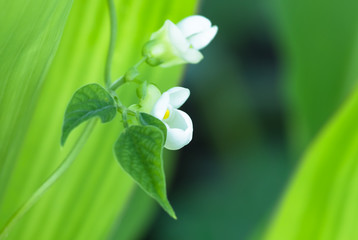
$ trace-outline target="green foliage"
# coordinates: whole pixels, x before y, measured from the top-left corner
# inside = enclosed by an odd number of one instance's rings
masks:
[[[3,223],[1,216],[8,215],[1,210],[8,186],[8,182],[13,171],[16,166],[16,161],[22,148],[26,133],[30,125],[34,110],[38,100],[40,89],[44,82],[45,77],[57,51],[67,17],[72,5],[72,0],[53,1],[37,0],[29,2],[20,0],[10,1],[0,1],[0,7],[1,11],[0,18],[1,25],[0,34],[0,107],[1,111],[0,118],[0,142],[2,146],[0,148],[0,213],[0,227]],[[49,103],[50,99],[46,101]]]
[[[70,101],[66,109],[62,131],[61,144],[63,145],[71,131],[80,124],[85,121],[93,117],[97,116],[101,118],[102,124],[111,121],[115,117],[116,113],[116,105],[112,97],[103,87],[98,84],[89,84],[82,87],[75,92]]]
[[[358,200],[357,188],[358,178],[358,130],[357,126],[358,118],[358,92],[356,92],[339,113],[321,134],[317,140],[310,148],[303,160],[301,165],[287,193],[266,237],[266,239],[290,239],[294,240],[307,239],[352,239],[352,236],[358,236],[358,230],[356,227],[358,212],[357,204]]]
[[[344,0],[339,2],[331,1],[326,2],[306,0],[298,1],[275,0],[274,6],[282,45],[285,52],[283,59],[285,74],[285,81],[288,115],[290,130],[291,143],[295,159],[299,158],[304,150],[338,109],[345,100],[357,80],[358,50],[357,40],[358,18],[357,12],[358,2],[354,0]]]
[[[0,51],[2,63],[0,67],[0,109],[4,114],[0,114],[0,141],[2,145],[0,151],[0,229],[18,208],[42,183],[62,161],[69,151],[80,131],[75,129],[67,140],[64,148],[59,147],[63,117],[67,104],[75,90],[87,83],[103,82],[106,56],[109,40],[109,25],[108,7],[106,1],[92,0],[79,0],[73,2],[69,0],[34,0],[30,2],[22,0],[0,1],[0,8],[5,13],[0,15],[3,25],[0,30]],[[75,162],[63,176],[17,224],[9,234],[8,240],[35,239],[106,239],[111,229],[116,230],[115,221],[122,214],[134,186],[133,182],[118,165],[113,156],[112,147],[122,129],[120,121],[113,121],[107,124],[98,125]],[[118,21],[118,35],[111,74],[113,78],[121,75],[140,58],[142,45],[149,39],[151,33],[159,28],[167,18],[177,21],[193,13],[196,0],[173,0],[169,1],[155,0],[135,0],[133,1],[116,1]],[[154,81],[162,90],[176,85],[182,73],[182,66],[171,69],[152,69],[142,76],[149,81]],[[132,93],[127,91],[130,87],[117,91],[124,103],[131,103],[136,100]],[[132,227],[139,231],[143,225],[133,224]],[[134,218],[143,218],[139,212]]]
[[[354,170],[358,164],[357,145],[358,134],[356,126],[358,104],[357,93],[347,101],[347,97],[355,88],[353,87],[357,80],[357,61],[358,57],[357,30],[358,23],[357,18],[358,2],[350,0],[341,1],[338,5],[334,2],[326,2],[323,8],[321,2],[314,2],[307,0],[296,2],[290,2],[278,0],[279,19],[287,54],[288,65],[287,78],[287,94],[289,101],[289,113],[291,129],[291,138],[295,152],[294,157],[302,154],[304,148],[308,149],[300,164],[269,228],[264,239],[354,239],[358,233],[352,223],[356,221],[358,214],[357,207],[352,203],[358,201],[355,186],[358,172]],[[339,109],[338,115],[333,115]]]
[[[125,129],[120,136],[114,147],[114,151],[118,161],[124,170],[138,183],[140,187],[156,200],[167,211],[169,215],[176,219],[175,213],[167,199],[166,192],[166,186],[162,155],[164,140],[163,132],[158,128],[154,126],[131,126]]]

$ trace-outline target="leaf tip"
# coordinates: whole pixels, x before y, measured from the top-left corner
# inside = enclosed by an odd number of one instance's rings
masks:
[[[177,220],[177,217],[174,211],[169,215],[175,220]]]
[[[168,214],[171,217],[175,220],[177,220],[177,217],[174,210],[166,198],[166,203],[162,204],[161,204],[163,208]]]

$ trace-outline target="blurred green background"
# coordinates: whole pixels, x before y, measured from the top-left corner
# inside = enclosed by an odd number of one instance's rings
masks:
[[[317,211],[320,217],[313,210],[297,223],[297,217],[291,212],[286,220],[288,225],[299,225],[292,236],[283,224],[276,227],[272,226],[283,197],[303,159],[306,150],[354,90],[357,78],[358,6],[357,1],[302,1],[226,0],[222,1],[206,0],[200,5],[199,13],[206,16],[219,26],[219,33],[211,45],[204,52],[206,61],[194,66],[188,66],[183,85],[191,89],[191,96],[184,108],[194,120],[194,138],[192,143],[181,151],[177,168],[169,196],[178,213],[179,220],[170,222],[162,211],[157,217],[147,239],[264,239],[268,228],[279,229],[280,234],[271,239],[357,239],[358,235],[352,232],[345,237],[332,234],[328,236],[319,234],[325,226],[326,213],[335,207],[342,211],[348,205],[344,201],[349,198],[347,192],[342,198],[343,203]],[[333,185],[336,172],[329,172],[326,162],[317,171],[322,173],[322,180],[312,180],[304,186],[309,189],[316,184],[318,189],[328,186],[327,193],[310,194],[308,201],[303,193],[298,193],[295,201],[289,206],[303,213],[316,198],[324,206],[334,195],[329,192]],[[345,156],[331,154],[332,158],[322,156],[322,161],[343,161]],[[345,220],[336,214],[336,225],[332,227],[332,232],[336,233]],[[338,144],[321,148],[323,152],[340,152]],[[305,207],[300,208],[300,202],[306,202]],[[352,161],[357,161],[357,156],[351,156]],[[324,177],[334,179],[328,183]],[[347,139],[341,144],[350,144]],[[308,235],[299,235],[306,230]]]
[[[146,77],[164,90],[180,83],[191,90],[191,96],[182,109],[192,117],[194,128],[194,137],[191,143],[178,152],[165,152],[166,173],[169,180],[169,199],[179,219],[174,221],[151,199],[145,195],[119,167],[113,156],[111,147],[121,130],[119,121],[98,126],[74,165],[15,226],[7,239],[129,239],[165,240],[188,239],[268,239],[272,240],[335,239],[358,239],[358,127],[358,94],[355,87],[358,76],[358,4],[356,0],[329,1],[243,0],[204,0],[199,3],[194,0],[116,0],[118,20],[118,36],[112,74],[114,79],[139,60],[141,47],[153,31],[158,29],[167,18],[175,22],[196,12],[209,18],[219,29],[217,36],[209,46],[203,50],[204,59],[200,64],[168,69],[147,69]],[[104,65],[109,38],[109,20],[106,2],[95,0],[18,0],[10,1],[0,0],[1,21],[0,41],[0,230],[17,209],[43,181],[62,160],[71,147],[60,148],[59,140],[63,114],[69,98],[78,87],[89,82],[103,82]],[[132,85],[119,92],[125,103],[135,102]]]

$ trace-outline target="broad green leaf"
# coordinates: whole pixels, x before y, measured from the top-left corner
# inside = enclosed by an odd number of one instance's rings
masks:
[[[311,146],[302,160],[302,163],[291,183],[265,238],[275,240],[295,240],[308,239],[337,240],[356,239],[358,235],[358,229],[356,225],[358,218],[358,187],[358,129],[357,125],[358,119],[358,90],[353,96],[344,106]]]
[[[358,2],[351,0],[340,1],[338,4],[332,1],[325,2],[324,7],[320,1],[292,1],[276,0],[277,13],[282,39],[286,52],[287,69],[285,77],[291,131],[290,135],[295,158],[302,153],[305,148],[309,147],[278,209],[265,239],[355,239],[357,234],[351,224],[357,215],[356,207],[351,204],[349,199],[355,199],[356,192],[350,185],[349,180],[354,184],[356,172],[353,167],[358,160],[354,150],[357,146],[355,121],[357,121],[357,111],[353,110],[356,100],[356,95],[335,118],[331,121],[332,116],[351,93],[357,80],[358,48],[357,36],[358,16]],[[352,218],[349,222],[345,216],[349,211]],[[328,127],[323,128],[330,121]],[[333,16],[345,16],[337,18]],[[309,145],[315,139],[314,143]]]
[[[158,119],[155,117],[149,114],[142,112],[140,113],[139,114],[139,119],[141,124],[144,125],[150,125],[154,126],[158,128],[162,131],[164,138],[164,142],[165,144],[167,133],[167,129],[163,122]]]
[[[114,151],[118,161],[122,167],[137,183],[140,187],[157,201],[170,216],[176,219],[175,214],[167,198],[165,177],[163,163],[162,154],[164,142],[164,136],[160,129],[154,126],[140,126],[131,126],[123,131],[114,147]]]
[[[0,7],[1,11],[0,18],[1,25],[0,30],[0,107],[1,111],[0,116],[0,141],[1,145],[0,150],[0,206],[2,205],[5,197],[4,192],[8,187],[8,182],[16,166],[16,162],[23,144],[27,130],[32,125],[30,125],[41,87],[58,48],[67,18],[72,5],[72,0],[46,1],[48,0],[33,0],[31,1],[16,0],[12,1],[0,1]],[[0,229],[4,221],[1,216],[7,217],[7,214],[0,210]],[[52,103],[49,98],[46,104]]]
[[[326,2],[306,0],[295,1],[275,0],[276,14],[282,45],[285,51],[284,60],[286,70],[284,76],[288,114],[291,141],[295,159],[302,155],[303,151],[337,110],[351,92],[352,87],[357,82],[358,76],[357,68],[358,62],[358,44],[357,40],[358,30],[358,1],[353,0],[331,1]]]
[[[82,87],[75,92],[68,105],[65,114],[63,126],[62,131],[61,144],[63,145],[71,131],[83,122],[93,117],[97,116],[101,118],[102,124],[111,121],[115,117],[116,113],[116,105],[112,97],[103,87],[98,84],[89,84]]]

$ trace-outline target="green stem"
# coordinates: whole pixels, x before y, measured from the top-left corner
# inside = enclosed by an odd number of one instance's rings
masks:
[[[122,119],[124,128],[128,128],[129,124],[128,126],[127,113],[127,109],[124,109],[122,113]]]
[[[113,91],[114,91],[119,87],[125,83],[125,79],[124,76],[121,76],[121,77],[114,82],[114,83],[110,85],[109,89]]]
[[[117,20],[115,6],[113,0],[108,0],[109,11],[110,15],[110,30],[111,34],[110,37],[110,41],[107,58],[105,70],[105,84],[108,89],[111,85],[111,67],[113,56],[113,52],[114,54],[116,40],[117,32]]]
[[[109,86],[109,88],[111,91],[115,91],[117,89],[126,82],[125,76],[126,74],[124,75],[119,78]],[[134,68],[136,69],[142,64],[146,61],[146,59],[148,58],[144,57],[142,58],[131,68],[130,69]]]
[[[147,57],[145,56],[141,58],[139,62],[134,65],[135,68],[137,68],[143,63],[147,60]]]
[[[27,200],[12,216],[1,230],[0,233],[0,239],[4,239],[8,234],[9,231],[16,223],[32,206],[38,202],[38,201],[43,195],[58,179],[71,165],[75,159],[86,142],[94,127],[96,123],[96,119],[91,119],[87,124],[85,128],[68,154],[62,162],[57,168],[46,180]]]

